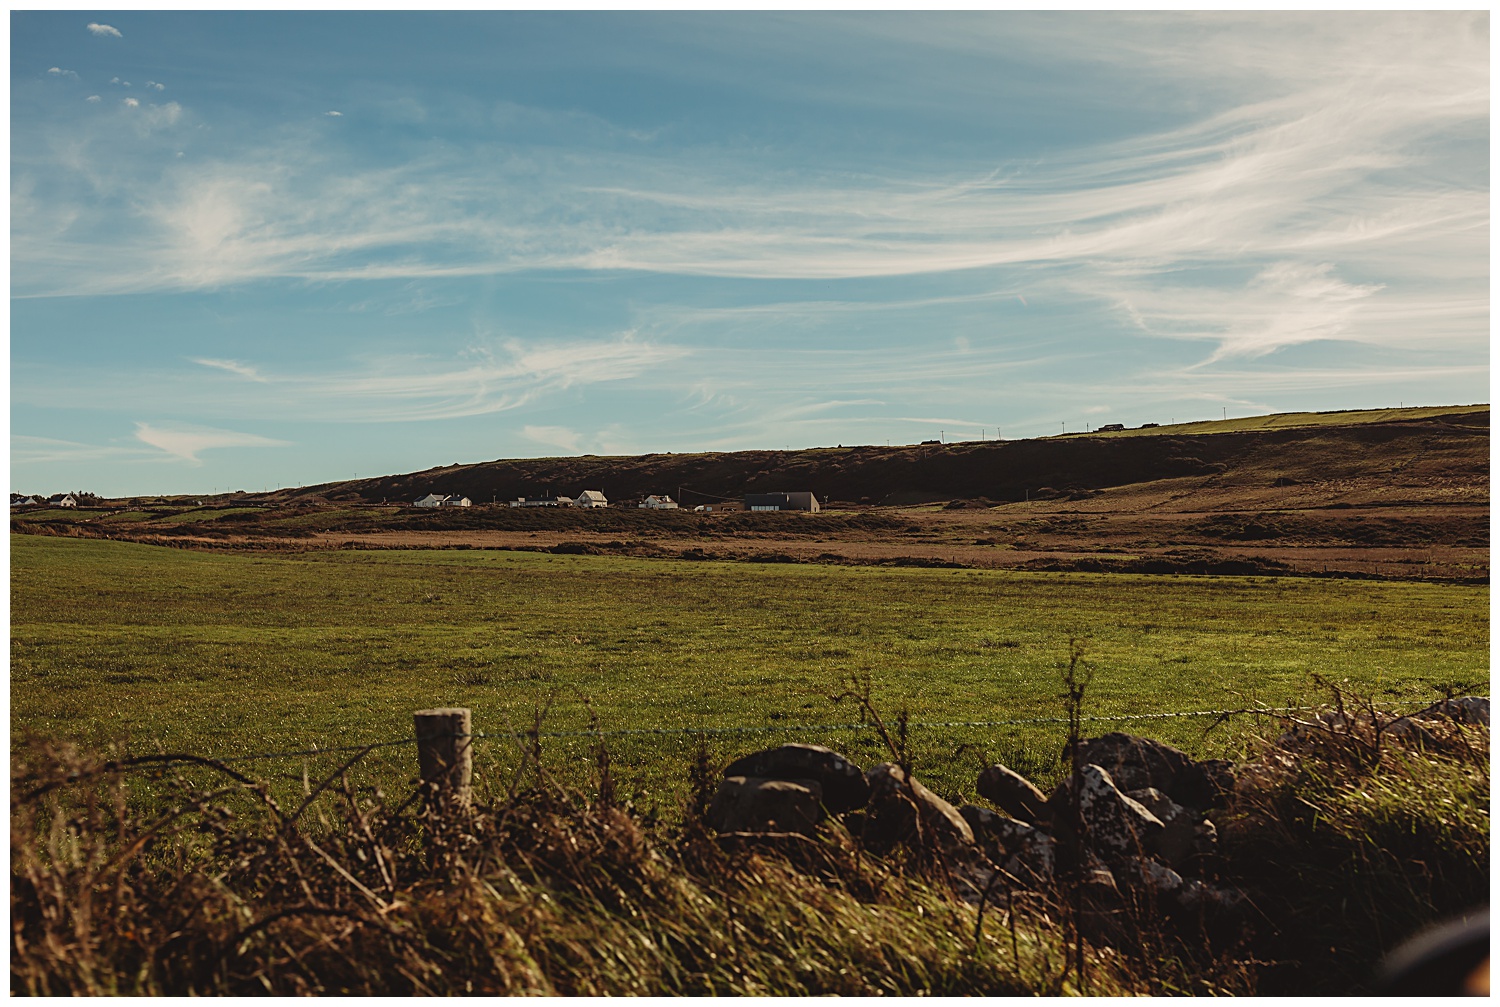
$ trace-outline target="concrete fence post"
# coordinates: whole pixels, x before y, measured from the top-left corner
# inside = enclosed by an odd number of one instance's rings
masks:
[[[471,801],[472,762],[471,711],[466,708],[439,708],[414,712],[415,736],[417,740],[420,777],[429,799],[439,806],[468,806]]]

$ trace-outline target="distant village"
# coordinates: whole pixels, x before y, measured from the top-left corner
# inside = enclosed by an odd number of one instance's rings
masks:
[[[806,491],[745,494],[742,499],[725,499],[695,506],[691,510],[702,513],[737,511],[819,511],[823,508],[814,493]],[[585,489],[576,497],[548,495],[516,498],[504,502],[511,508],[539,507],[592,509],[609,507],[610,503],[601,490]],[[47,497],[10,493],[10,508],[54,508],[75,509],[80,506],[80,496],[86,497],[83,503],[86,507],[99,501],[91,495],[70,493],[52,495]],[[420,508],[467,508],[474,504],[469,497],[458,494],[429,493],[413,501],[411,505]],[[651,494],[634,505],[640,509],[677,510],[681,506],[668,494]]]
[[[821,506],[814,493],[803,491],[746,494],[742,500],[726,500],[694,506],[694,512],[753,511],[821,511]],[[563,508],[604,508],[610,505],[602,490],[585,489],[577,497],[555,496],[520,497],[505,502],[512,508],[546,507]],[[471,498],[457,494],[443,495],[430,493],[412,502],[415,507],[427,508],[471,507]],[[641,509],[668,510],[680,509],[680,505],[667,494],[647,496],[635,505]]]

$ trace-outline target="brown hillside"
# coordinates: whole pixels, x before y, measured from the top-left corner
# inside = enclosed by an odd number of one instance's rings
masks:
[[[1392,486],[1406,485],[1425,500],[1431,478],[1446,474],[1466,482],[1488,480],[1488,409],[1406,420],[1343,425],[1333,423],[1281,429],[1129,436],[1110,434],[900,447],[861,447],[617,457],[588,456],[494,461],[437,468],[410,474],[324,485],[280,494],[287,500],[317,496],[332,501],[409,502],[429,492],[464,494],[479,504],[547,493],[575,495],[586,488],[599,488],[613,501],[632,502],[652,493],[681,494],[686,505],[766,491],[812,490],[821,500],[866,505],[896,505],[980,497],[996,502],[1082,493],[1177,478],[1215,478],[1225,482],[1310,483],[1361,477],[1386,477]]]
[[[272,549],[347,548],[483,548],[668,558],[1161,573],[1302,574],[1480,582],[1489,576],[1489,414],[1486,406],[1359,415],[1306,414],[1172,428],[1003,442],[603,458],[583,457],[500,461],[267,494],[235,494],[208,501],[132,500],[68,511],[41,508],[12,512],[13,532],[98,537],[199,548]],[[650,493],[670,493],[689,506],[763,490],[811,490],[832,506],[823,513],[704,513],[638,510],[633,502]],[[504,501],[523,495],[576,494],[586,488],[602,489],[613,504],[605,510],[508,508]],[[409,505],[428,492],[464,494],[477,505],[433,510]]]

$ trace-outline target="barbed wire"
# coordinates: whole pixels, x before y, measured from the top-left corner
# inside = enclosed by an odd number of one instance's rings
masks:
[[[834,724],[796,724],[738,727],[677,727],[553,730],[549,731],[515,730],[500,732],[475,731],[467,735],[452,734],[411,736],[366,743],[334,746],[316,746],[306,749],[223,757],[216,760],[227,764],[283,758],[299,758],[412,744],[441,737],[467,737],[483,740],[523,740],[531,738],[659,736],[676,735],[742,735],[860,730],[873,727],[867,722]],[[1209,710],[1162,713],[1088,716],[1080,718],[1085,722],[1122,722],[1215,716],[1224,717],[1248,714],[1276,715],[1317,710],[1315,705],[1277,708],[1257,707],[1229,710]],[[977,728],[1068,724],[1066,717],[1047,717],[986,721],[910,721],[910,728]]]

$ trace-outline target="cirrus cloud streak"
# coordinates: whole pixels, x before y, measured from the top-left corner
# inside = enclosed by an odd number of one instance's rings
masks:
[[[1365,47],[1342,46],[1349,73],[1306,73],[1298,59],[1270,60],[1254,38],[1292,45],[1269,19],[1197,25],[1214,45],[1259,55],[1236,63],[1248,99],[1170,130],[960,176],[947,169],[895,177],[805,173],[759,184],[756,164],[717,151],[676,150],[671,156],[531,149],[520,172],[515,150],[498,146],[444,147],[376,168],[347,163],[338,148],[306,134],[192,164],[152,162],[154,177],[125,178],[82,145],[75,187],[27,176],[14,198],[14,292],[22,297],[204,290],[275,280],[324,283],[491,275],[541,271],[634,272],[761,281],[854,279],[1001,272],[1012,285],[1109,304],[1149,335],[1210,342],[1215,358],[1262,355],[1299,342],[1332,339],[1384,342],[1403,338],[1389,320],[1414,313],[1413,298],[1464,305],[1422,333],[1423,340],[1466,339],[1487,320],[1488,193],[1482,158],[1463,143],[1487,135],[1488,53],[1459,20],[1341,22]],[[186,117],[177,103],[151,109],[141,128],[170,133]],[[1148,32],[1124,37],[1127,52],[1149,46]],[[1227,45],[1224,26],[1252,35]],[[1395,41],[1397,23],[1424,29]]]

